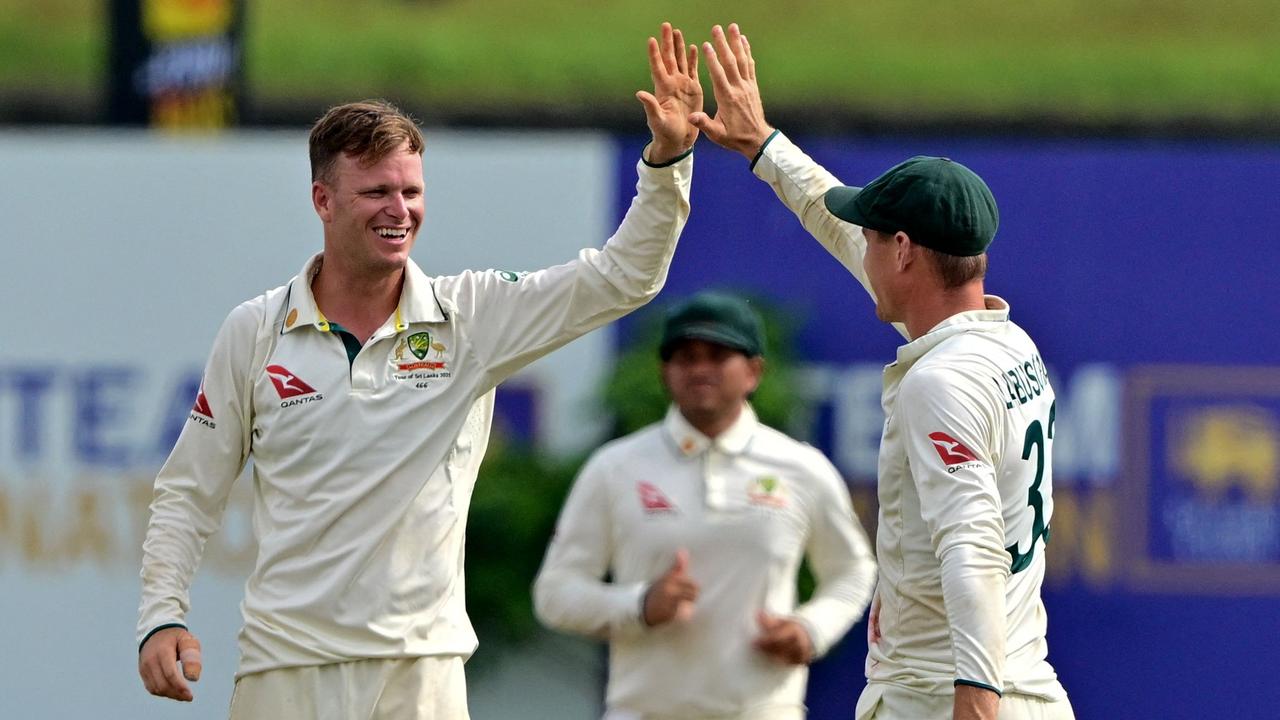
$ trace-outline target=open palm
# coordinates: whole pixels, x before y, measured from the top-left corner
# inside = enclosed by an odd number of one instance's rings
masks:
[[[663,22],[660,40],[650,37],[648,41],[649,60],[654,87],[653,93],[641,91],[635,94],[644,106],[649,126],[654,138],[651,160],[668,159],[692,147],[698,135],[698,129],[688,121],[691,114],[703,110],[703,92],[698,76],[698,54],[696,46],[685,46],[682,32]]]

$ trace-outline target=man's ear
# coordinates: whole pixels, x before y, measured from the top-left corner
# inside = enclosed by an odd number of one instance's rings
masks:
[[[896,269],[901,272],[906,271],[915,260],[919,252],[919,248],[904,231],[897,231],[892,238],[895,244],[895,261]]]
[[[320,180],[314,180],[312,186],[312,196],[313,206],[317,214],[323,222],[329,222],[332,217],[332,205],[334,200],[333,195],[329,187]]]
[[[748,359],[749,365],[752,369],[754,382],[749,392],[754,392],[758,389],[765,367],[765,360],[763,356],[756,356]]]

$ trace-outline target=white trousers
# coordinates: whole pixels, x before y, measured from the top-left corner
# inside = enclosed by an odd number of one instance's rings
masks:
[[[749,711],[739,715],[727,716],[716,716],[712,718],[706,718],[699,716],[684,716],[648,715],[621,710],[608,710],[602,720],[805,720],[806,715],[804,707],[773,707]]]
[[[469,720],[462,658],[454,656],[362,660],[314,666],[284,668],[246,675],[236,681],[230,708],[230,720]]]
[[[933,695],[920,693],[885,683],[868,683],[858,700],[854,720],[951,720],[954,699],[952,695]],[[1074,714],[1069,700],[1051,701],[1037,697],[1015,694],[1006,694],[999,702],[998,720],[1074,720]]]

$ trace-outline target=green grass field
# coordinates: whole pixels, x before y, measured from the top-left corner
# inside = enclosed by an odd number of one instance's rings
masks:
[[[618,0],[589,3],[561,0],[247,0],[247,77],[253,99],[274,104],[380,95],[425,108],[548,107],[561,113],[634,103],[632,93],[647,83],[643,43],[662,19],[672,19],[701,41],[713,22],[739,21],[752,40],[768,106],[887,116],[997,118],[1043,116],[1102,122],[1113,120],[1256,120],[1280,112],[1280,14],[1273,0],[1048,0],[940,2],[933,0],[804,1],[785,7],[775,2],[740,0],[731,16],[712,3]],[[71,0],[8,0],[0,19],[0,100],[11,91],[87,94],[99,92],[106,58],[105,3]]]

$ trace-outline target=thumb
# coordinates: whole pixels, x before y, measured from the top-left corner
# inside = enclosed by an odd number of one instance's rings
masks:
[[[671,573],[681,575],[687,573],[689,558],[688,551],[684,549],[680,549],[676,552],[674,562],[671,569]]]
[[[655,96],[651,93],[642,90],[636,92],[635,96],[644,106],[647,114],[652,115],[657,115],[660,111],[660,106]]]
[[[192,681],[198,681],[202,670],[201,651],[201,645],[197,638],[188,632],[181,635],[178,641],[178,649],[179,659],[182,665],[183,674],[186,679]]]
[[[773,629],[779,621],[764,610],[758,610],[756,615],[757,623],[762,630],[767,632]]]
[[[723,122],[711,117],[706,112],[698,111],[690,114],[687,119],[689,123],[713,140],[713,142],[720,143],[724,140],[727,132]]]

